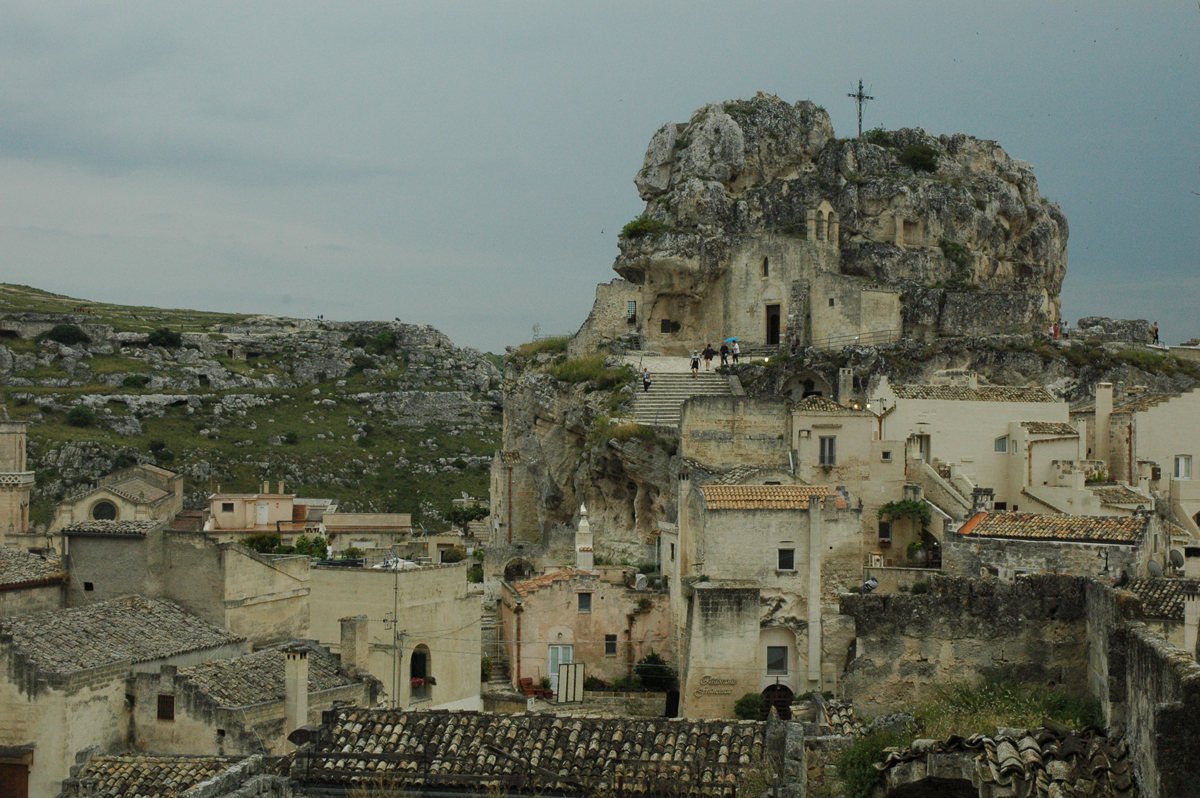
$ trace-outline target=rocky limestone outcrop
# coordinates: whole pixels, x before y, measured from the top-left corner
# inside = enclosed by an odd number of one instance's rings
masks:
[[[589,393],[588,386],[563,384],[542,371],[525,368],[526,364],[510,361],[507,368],[502,439],[505,450],[517,450],[536,486],[537,528],[543,540],[548,540],[553,530],[577,523],[580,504],[587,504],[597,555],[610,562],[644,562],[659,521],[675,519],[674,441],[662,438],[621,440],[597,436],[594,431],[596,419],[604,412],[601,403],[604,393]]]
[[[962,335],[1035,331],[1059,319],[1059,294],[1067,264],[1068,223],[1059,206],[1043,198],[1030,163],[1011,158],[997,143],[961,134],[934,136],[919,128],[874,132],[859,139],[836,139],[827,112],[807,100],[791,104],[761,92],[752,99],[705,105],[685,124],[667,124],[653,136],[635,183],[646,204],[645,217],[660,226],[652,234],[622,237],[614,270],[637,285],[649,279],[673,291],[702,293],[729,264],[729,249],[749,237],[769,234],[804,235],[807,211],[828,200],[840,217],[840,270],[905,290],[906,326]],[[937,159],[930,172],[922,169],[913,149],[924,147]],[[918,288],[940,289],[931,304]]]

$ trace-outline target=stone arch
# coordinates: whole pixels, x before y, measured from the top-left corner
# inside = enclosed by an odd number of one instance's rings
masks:
[[[531,577],[534,575],[534,566],[528,561],[520,557],[516,557],[504,564],[503,572],[505,581],[511,583],[522,581]]]
[[[94,520],[119,520],[120,514],[119,509],[115,503],[108,499],[101,499],[93,504],[89,510],[89,517]]]
[[[804,397],[815,395],[832,398],[834,394],[832,387],[825,379],[815,372],[808,371],[795,374],[788,378],[782,386],[781,393],[795,402],[800,402]]]
[[[409,656],[410,695],[413,701],[428,700],[431,696],[431,689],[433,682],[432,659],[430,649],[424,644],[417,644]]]

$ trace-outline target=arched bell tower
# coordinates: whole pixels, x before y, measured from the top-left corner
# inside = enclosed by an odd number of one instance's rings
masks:
[[[26,470],[26,429],[28,422],[10,419],[6,408],[0,404],[0,539],[6,546],[21,547],[22,537],[28,533],[30,492],[34,484],[34,473]]]

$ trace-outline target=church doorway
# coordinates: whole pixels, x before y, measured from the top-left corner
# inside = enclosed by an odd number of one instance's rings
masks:
[[[781,720],[791,720],[791,706],[794,696],[793,691],[785,685],[776,684],[767,687],[762,694],[766,703],[768,714],[771,707],[775,708]]]
[[[776,304],[766,305],[766,343],[769,345],[778,346],[780,342],[780,332],[781,328],[780,315],[780,305]]]

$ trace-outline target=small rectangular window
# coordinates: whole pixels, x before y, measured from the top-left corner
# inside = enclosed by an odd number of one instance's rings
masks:
[[[667,319],[662,319],[660,329],[662,334],[670,334],[672,331],[672,325],[671,321]]]
[[[83,582],[84,592],[90,592],[94,591],[94,584],[91,582]]]
[[[675,545],[673,542],[670,546],[670,559],[673,563],[675,560]]]
[[[230,502],[223,502],[221,505],[221,511],[224,513],[232,513],[234,510],[234,503]]]
[[[1008,439],[1006,435],[995,439],[994,442],[994,451],[997,453],[1007,453],[1008,449]]]
[[[158,695],[157,710],[157,718],[160,720],[173,721],[175,718],[175,697],[172,695],[162,695]]]
[[[830,299],[829,297],[829,306],[834,308],[835,304],[835,299],[831,297]]]
[[[591,612],[592,604],[592,593],[578,593],[578,612]]]
[[[881,453],[881,460],[884,462],[892,462],[892,453],[889,449]]]
[[[824,466],[832,466],[836,465],[836,436],[826,437],[822,436],[819,440],[820,445],[819,460],[819,465]]]
[[[787,675],[788,671],[788,646],[767,646],[767,674]]]
[[[1175,467],[1174,470],[1174,478],[1178,480],[1190,480],[1192,472],[1192,456],[1181,455],[1174,458]]]
[[[890,544],[892,536],[891,521],[879,521],[879,540],[881,544],[885,543]]]
[[[999,511],[1007,511],[1007,502],[995,502],[993,506],[994,510]]]
[[[605,656],[616,656],[618,652],[617,641],[617,635],[613,634],[605,634]]]
[[[778,570],[785,571],[795,571],[795,550],[791,548],[780,548],[778,551]]]

